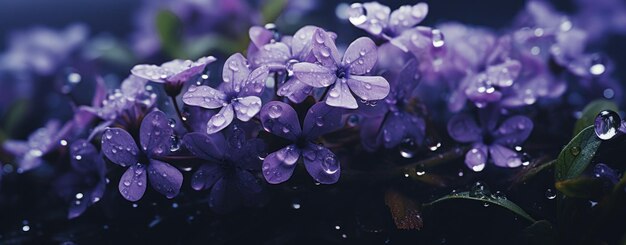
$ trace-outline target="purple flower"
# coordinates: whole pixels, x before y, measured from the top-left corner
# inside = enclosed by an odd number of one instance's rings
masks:
[[[253,173],[260,170],[260,156],[264,147],[262,140],[258,139],[246,140],[242,137],[241,129],[235,129],[228,142],[222,133],[208,134],[197,132],[186,134],[183,139],[187,149],[199,158],[205,161],[194,174],[191,180],[191,187],[196,190],[210,189],[209,200],[209,205],[215,212],[224,213],[230,211],[241,205],[253,206],[262,202],[265,196],[264,189]]]
[[[361,124],[361,137],[363,145],[369,150],[374,150],[382,145],[386,148],[391,148],[396,146],[403,142],[408,141],[412,142],[416,144],[422,142],[425,132],[425,123],[423,118],[412,111],[410,106],[413,92],[419,81],[419,73],[417,63],[415,59],[411,59],[399,72],[392,81],[390,93],[382,102],[373,107],[368,106],[360,107],[361,113],[365,118]]]
[[[168,198],[172,198],[178,195],[183,179],[181,172],[176,168],[167,163],[160,160],[159,159],[169,152],[173,130],[168,124],[168,118],[162,111],[153,111],[144,117],[139,132],[139,142],[142,149],[139,149],[132,136],[126,131],[120,128],[112,128],[108,129],[103,133],[102,140],[102,151],[108,159],[117,164],[128,168],[121,178],[118,187],[120,192],[124,198],[130,201],[136,201],[142,198],[145,192],[148,178],[153,188]]]
[[[608,181],[613,185],[617,184],[620,178],[618,172],[604,163],[600,163],[596,165],[595,166],[593,172],[595,177],[604,179]]]
[[[369,2],[365,3],[353,3],[348,10],[349,21],[355,26],[364,30],[375,36],[382,36],[386,38],[392,38],[413,27],[423,21],[428,13],[428,5],[425,3],[419,3],[412,6],[408,5],[404,5],[391,12],[390,8],[377,2]]]
[[[377,60],[377,55],[376,46],[371,39],[364,37],[359,38],[350,44],[341,60],[339,54],[334,42],[324,30],[316,29],[313,39],[313,52],[319,63],[302,62],[293,65],[293,70],[294,74],[298,80],[307,85],[318,88],[322,88],[332,86],[328,91],[325,101],[330,106],[352,109],[358,108],[357,102],[351,91],[364,101],[379,100],[385,98],[389,92],[389,84],[386,79],[380,76],[366,76],[374,66]]]
[[[176,59],[162,64],[160,66],[143,64],[134,66],[131,71],[133,75],[159,83],[164,83],[166,87],[166,91],[171,95],[177,95],[184,84],[193,77],[203,72],[206,66],[216,60],[216,58],[212,56],[200,57],[197,61]]]
[[[101,155],[96,148],[92,144],[85,140],[76,140],[70,147],[70,161],[72,170],[59,178],[56,183],[56,189],[62,198],[70,201],[68,217],[71,219],[80,216],[86,210],[88,206],[92,205],[99,201],[103,196],[106,186],[105,180],[106,168],[105,163]]]
[[[148,80],[133,75],[131,75],[123,81],[122,81],[120,89],[116,89],[112,92],[104,97],[104,99],[96,99],[101,96],[95,96],[92,107],[80,107],[96,115],[101,119],[110,121],[115,119],[125,111],[137,104],[139,104],[148,108],[152,107],[156,101],[156,94],[146,89]],[[98,91],[99,90],[105,91],[104,85],[99,83]]]
[[[338,159],[330,150],[323,146],[314,143],[313,141],[322,135],[335,130],[342,126],[341,121],[342,110],[337,108],[330,107],[321,102],[314,105],[309,109],[304,120],[304,127],[301,127],[298,116],[292,107],[282,102],[273,101],[266,104],[262,109],[260,115],[261,123],[266,131],[288,140],[292,143],[270,154],[264,159],[263,164],[262,171],[265,178],[269,183],[276,184],[284,182],[290,178],[296,166],[296,162],[303,156],[304,164],[307,171],[317,182],[324,184],[332,184],[338,181],[340,174],[340,165]]]
[[[532,131],[533,125],[532,121],[527,117],[518,115],[510,117],[504,121],[497,128],[498,118],[498,113],[492,108],[487,108],[480,111],[480,127],[477,123],[470,115],[464,114],[455,115],[449,121],[447,126],[448,132],[452,138],[459,142],[466,143],[472,143],[472,147],[466,154],[465,159],[465,163],[468,167],[477,172],[483,170],[490,158],[496,166],[503,167],[519,167],[522,163],[521,155],[507,147],[519,146],[526,140]]]
[[[261,108],[262,102],[259,96],[262,94],[269,71],[267,67],[263,66],[251,71],[248,67],[247,61],[241,54],[237,53],[229,57],[224,64],[222,76],[223,80],[219,90],[206,86],[198,86],[192,85],[184,95],[182,99],[185,104],[211,109],[222,108],[218,113],[211,117],[207,124],[207,133],[210,134],[217,132],[227,127],[233,120],[235,116],[240,120],[245,122],[249,120],[257,114]]]

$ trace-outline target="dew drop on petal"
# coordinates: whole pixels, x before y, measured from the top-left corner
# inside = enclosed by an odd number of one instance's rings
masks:
[[[608,140],[614,137],[618,133],[618,129],[621,123],[621,119],[619,115],[615,112],[611,110],[604,110],[599,113],[596,117],[594,123],[594,130],[599,139]]]

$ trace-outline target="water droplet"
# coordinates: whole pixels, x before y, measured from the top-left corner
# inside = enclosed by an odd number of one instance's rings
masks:
[[[363,24],[367,21],[366,10],[362,4],[358,3],[355,3],[351,5],[348,11],[349,20],[353,25],[358,26]]]
[[[552,189],[548,188],[545,193],[546,198],[550,200],[551,200],[555,199],[557,195],[556,191],[555,191]]]
[[[176,120],[172,118],[169,118],[168,120],[168,124],[171,128],[175,128],[176,124]]]
[[[81,199],[85,196],[81,193],[76,193],[75,198],[80,200]]]
[[[324,158],[321,166],[324,171],[328,174],[332,174],[336,173],[339,169],[340,168],[339,163],[334,155],[328,155],[325,157]]]
[[[594,124],[594,130],[598,138],[604,140],[608,140],[614,137],[618,133],[618,129],[621,123],[621,119],[619,115],[615,112],[610,110],[604,110],[599,113],[596,117]]]
[[[175,135],[172,135],[170,138],[170,150],[171,152],[175,152],[179,150],[181,146],[181,143],[179,137]]]
[[[23,225],[22,227],[22,231],[25,232],[31,231],[30,230],[30,226],[28,225]]]
[[[291,205],[292,208],[296,210],[297,210],[301,208],[301,204],[297,202],[293,202]]]
[[[270,106],[268,115],[272,118],[275,119],[281,116],[282,114],[282,107],[281,107],[277,105],[274,105]]]
[[[479,182],[475,182],[471,189],[470,188],[469,196],[474,197],[480,198],[484,198],[491,195],[490,191],[486,184],[482,183],[484,182],[477,181]]]
[[[128,187],[129,185],[130,187],[131,183],[129,180],[124,180],[123,183],[123,185]]]
[[[358,115],[353,114],[348,117],[347,122],[348,126],[353,127],[357,126],[358,125],[360,120]]]
[[[78,161],[82,160],[82,156],[81,155],[77,155],[73,158],[76,158],[74,159]]]
[[[324,118],[321,116],[319,116],[317,117],[315,122],[318,127],[322,127],[324,124]]]
[[[603,57],[598,56],[594,56],[596,57],[593,57],[589,69],[590,74],[597,76],[601,75],[606,71],[606,67],[602,58]]]
[[[218,127],[222,126],[226,121],[226,118],[221,114],[216,114],[216,115],[211,118],[211,119],[213,126]]]
[[[337,88],[333,87],[329,92],[329,96],[335,98],[339,97],[339,92]]]
[[[436,48],[442,47],[444,44],[444,37],[440,30],[438,29],[434,29],[431,31],[432,37],[432,45]]]
[[[416,148],[416,144],[414,140],[410,138],[406,138],[400,143],[398,147],[400,152],[400,155],[405,158],[413,158],[415,154]]]

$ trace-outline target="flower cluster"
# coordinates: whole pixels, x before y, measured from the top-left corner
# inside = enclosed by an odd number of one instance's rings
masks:
[[[64,125],[55,120],[32,133],[26,141],[6,140],[3,149],[13,154],[20,172],[34,169],[50,158],[69,153],[71,168],[57,183],[63,197],[70,201],[69,218],[76,217],[103,197],[108,169],[126,168],[119,178],[118,189],[122,197],[133,202],[140,200],[148,190],[147,186],[169,199],[176,197],[186,185],[198,191],[207,190],[209,206],[216,212],[227,212],[241,205],[253,206],[264,203],[267,198],[265,183],[280,184],[297,175],[296,170],[301,164],[316,184],[334,184],[341,180],[342,167],[353,161],[351,154],[343,151],[337,135],[351,134],[358,139],[359,147],[371,153],[400,149],[402,158],[417,158],[443,147],[441,142],[448,139],[449,145],[468,145],[464,161],[469,169],[480,173],[490,163],[502,168],[514,168],[524,165],[522,146],[535,128],[532,111],[539,103],[558,104],[567,101],[577,105],[599,96],[619,100],[622,93],[610,76],[611,65],[600,54],[588,53],[588,33],[571,18],[557,12],[545,3],[531,1],[511,28],[498,32],[484,28],[451,22],[429,27],[419,25],[427,16],[429,9],[426,3],[402,6],[395,10],[376,2],[351,4],[348,9],[348,20],[356,27],[366,31],[371,37],[359,37],[346,46],[337,44],[339,34],[317,26],[304,26],[291,35],[267,27],[253,26],[248,31],[250,41],[247,51],[233,54],[222,60],[210,55],[194,60],[175,59],[159,65],[145,64],[135,65],[117,89],[107,89],[103,79],[95,79],[93,97],[89,103],[75,103],[74,117]],[[48,72],[56,63],[50,60],[55,54],[48,57],[29,57],[24,65],[41,72]],[[68,34],[73,42],[63,42],[63,53],[82,39],[72,28]],[[222,64],[220,77],[209,76],[208,69]],[[238,17],[243,7],[235,4],[229,8]],[[147,54],[157,47],[141,43]],[[193,167],[184,172],[180,159]],[[206,18],[225,13],[206,13]],[[575,92],[571,88],[592,88]],[[193,174],[187,178],[185,172],[193,170]],[[180,12],[193,11],[181,7]]]

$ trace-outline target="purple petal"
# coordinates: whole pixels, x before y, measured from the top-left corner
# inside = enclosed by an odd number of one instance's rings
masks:
[[[133,202],[137,201],[141,199],[145,192],[147,183],[146,178],[146,169],[145,165],[138,163],[134,163],[128,168],[122,176],[119,183],[118,187],[119,191],[125,199]]]
[[[383,123],[381,131],[382,140],[386,148],[391,148],[397,146],[405,137],[405,133],[407,129],[407,125],[404,122],[402,118],[398,115],[391,113]]]
[[[73,168],[78,171],[83,173],[92,170],[97,170],[101,168],[104,164],[100,155],[97,149],[92,144],[85,140],[81,139],[72,143],[70,147],[70,162]]]
[[[260,113],[260,119],[264,129],[269,132],[280,137],[295,141],[297,137],[301,134],[301,128],[297,114],[291,106],[282,102],[273,101],[264,105]]]
[[[211,117],[207,123],[207,134],[212,134],[220,131],[230,125],[234,118],[234,111],[233,106],[232,104],[228,104],[227,106],[222,107],[220,111],[212,117]]]
[[[216,61],[216,58],[212,56],[208,56],[206,57],[202,57],[197,60],[198,61],[192,62],[189,60],[181,61],[183,60],[176,60],[169,62],[163,64],[162,66],[166,69],[170,69],[174,70],[178,69],[177,73],[167,79],[169,81],[184,82],[189,80],[193,77],[203,72],[206,66],[212,62]]]
[[[369,38],[365,37],[361,37],[352,42],[347,48],[343,58],[342,63],[349,66],[349,70],[351,74],[358,75],[362,75],[370,72],[376,63],[378,57],[375,43]]]
[[[331,151],[326,148],[322,146],[313,144],[309,144],[309,146],[303,151],[304,163],[308,173],[312,176],[314,180],[322,184],[333,184],[337,182],[340,176],[340,165],[339,161],[335,155]]]
[[[148,166],[148,174],[151,185],[154,189],[165,196],[170,199],[178,195],[179,192],[182,185],[183,179],[182,173],[176,168],[167,163],[159,161],[154,159],[150,159],[150,163]]]
[[[291,101],[295,103],[300,103],[304,101],[311,93],[314,88],[299,81],[296,77],[291,77],[288,81],[281,85],[276,94],[280,96],[287,97]]]
[[[351,91],[353,92],[362,99],[367,101],[374,100],[379,100],[385,98],[389,94],[390,88],[389,84],[385,78],[378,76],[359,76],[353,75],[346,81]]]
[[[349,109],[354,109],[359,108],[355,98],[351,93],[348,85],[345,79],[342,79],[338,81],[331,87],[325,100],[326,104],[331,106],[344,108]]]
[[[264,45],[270,42],[270,41],[273,37],[274,34],[270,31],[265,28],[258,26],[251,26],[249,30],[249,35],[250,39],[255,46],[260,48]]]
[[[230,56],[225,62],[223,68],[222,77],[224,84],[224,88],[226,93],[232,92],[239,93],[250,73],[247,63],[246,59],[239,52]]]
[[[122,166],[129,166],[137,163],[139,150],[134,140],[130,134],[124,130],[119,128],[111,128],[104,131],[102,138],[102,151],[107,158],[113,162]]]
[[[86,201],[76,200],[74,200],[70,202],[70,206],[68,212],[68,219],[73,219],[81,215],[87,208],[90,202]]]
[[[273,184],[278,184],[284,182],[290,178],[295,168],[297,160],[299,159],[301,151],[293,145],[290,145],[270,154],[264,159],[262,169],[263,174],[268,183]]]
[[[219,108],[223,106],[227,103],[226,100],[227,96],[222,92],[208,86],[201,86],[191,85],[185,94],[183,95],[182,100],[185,104],[193,106],[198,106],[209,109],[214,109]]]
[[[272,43],[266,44],[260,47],[259,51],[252,57],[248,56],[252,64],[256,67],[267,65],[273,67],[277,67],[284,66],[291,57],[291,52],[288,46],[281,42]]]
[[[7,140],[3,142],[3,149],[8,152],[16,156],[22,155],[26,153],[30,148],[27,142],[14,140]]]
[[[494,164],[500,167],[510,167],[512,168],[520,166],[522,163],[520,156],[514,151],[508,148],[496,143],[489,147],[489,151],[491,158],[494,162]]]
[[[217,164],[202,164],[194,174],[191,181],[191,185],[193,189],[198,190],[202,190],[211,188],[217,181],[223,177],[224,173],[223,169]]]
[[[209,206],[214,212],[221,213],[226,213],[236,208],[240,205],[241,201],[240,196],[231,176],[228,178],[221,178],[216,182],[211,190],[209,197]]]
[[[361,141],[364,147],[367,150],[371,152],[375,151],[380,145],[378,137],[380,129],[383,124],[385,118],[381,116],[381,117],[368,118],[360,122],[360,131]]]
[[[349,10],[348,14],[350,17],[351,23],[357,27],[377,36],[382,34],[383,30],[388,24],[389,16],[391,11],[390,8],[377,2],[368,2],[363,4],[357,3],[352,4]]]
[[[343,110],[339,108],[333,107],[327,105],[323,102],[318,102],[311,107],[308,111],[305,117],[303,131],[306,135],[308,139],[315,139],[320,136],[327,133],[331,132],[343,127],[342,120],[341,122]]]
[[[262,204],[265,194],[264,190],[259,181],[253,174],[248,171],[240,170],[236,172],[236,179],[237,177],[236,185],[241,195],[242,200],[245,206],[259,206],[259,204]]]
[[[316,29],[312,39],[313,47],[312,51],[314,55],[321,64],[326,67],[336,67],[340,62],[340,56],[334,41],[324,30],[320,29]]]
[[[500,64],[492,66],[489,66],[485,72],[487,76],[487,80],[491,82],[495,85],[501,87],[508,87],[513,85],[513,83],[518,77],[521,70],[521,65],[519,61],[513,60],[508,60]]]
[[[405,5],[400,7],[396,10],[391,13],[389,20],[389,26],[393,31],[395,33],[400,33],[405,30],[409,29],[423,21],[426,17],[428,13],[428,5],[425,3],[419,3],[413,6]]]
[[[196,156],[205,160],[222,159],[225,152],[224,147],[226,143],[224,136],[220,133],[211,134],[209,135],[204,133],[198,132],[187,133],[183,138],[183,141],[187,149]]]
[[[331,85],[335,82],[337,78],[335,74],[334,70],[318,64],[304,62],[293,64],[293,71],[296,78],[303,83],[316,88],[327,87]]]
[[[476,172],[480,172],[481,171],[485,168],[488,156],[488,147],[482,144],[476,144],[466,153],[465,160],[465,164],[471,169]]]
[[[482,73],[471,77],[471,79],[467,87],[464,92],[468,99],[474,102],[485,103],[490,102],[494,102],[499,101],[502,97],[502,93],[495,88],[492,83],[488,79],[486,75]]]
[[[254,96],[246,96],[248,97],[239,98],[232,103],[235,112],[238,119],[242,121],[247,122],[259,112],[261,108],[261,98]]]
[[[482,130],[477,124],[473,117],[467,114],[459,114],[452,117],[448,122],[447,127],[449,135],[455,140],[459,142],[465,143],[478,141],[482,139]]]
[[[493,134],[496,143],[512,146],[516,146],[522,144],[529,136],[532,131],[533,127],[533,122],[528,118],[524,116],[517,115],[509,118],[503,122],[497,130]]]
[[[313,26],[304,26],[295,32],[291,44],[292,55],[296,57],[302,58],[311,52],[312,46],[312,39],[315,31],[320,28]]]
[[[144,117],[140,127],[140,143],[143,150],[148,156],[159,156],[168,152],[171,144],[171,137],[173,134],[173,129],[169,125],[167,116],[162,111],[153,111]]]
[[[267,78],[269,74],[269,70],[267,66],[261,66],[250,73],[245,82],[242,89],[243,91],[238,94],[240,96],[259,96],[262,94],[265,87]]]

